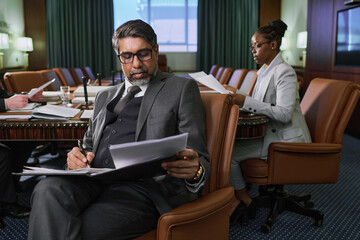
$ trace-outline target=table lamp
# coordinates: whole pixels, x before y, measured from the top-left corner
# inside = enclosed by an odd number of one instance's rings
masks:
[[[4,33],[0,33],[0,49],[8,49],[9,47],[8,34]],[[0,52],[0,70],[4,68],[4,53],[2,52]]]
[[[28,67],[28,58],[29,54],[27,52],[33,51],[33,45],[32,38],[28,37],[19,37],[17,40],[17,49],[24,52],[24,68],[27,69]]]
[[[297,38],[297,48],[302,49],[304,49],[302,53],[302,65],[305,69],[306,63],[306,50],[305,50],[307,47],[307,31],[302,31],[304,32],[299,32]]]

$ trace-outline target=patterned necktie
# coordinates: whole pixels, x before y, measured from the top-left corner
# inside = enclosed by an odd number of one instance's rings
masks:
[[[114,113],[119,114],[128,102],[132,99],[133,99],[136,94],[141,91],[140,87],[138,86],[132,86],[128,88],[128,93],[124,97],[120,99],[114,108]]]

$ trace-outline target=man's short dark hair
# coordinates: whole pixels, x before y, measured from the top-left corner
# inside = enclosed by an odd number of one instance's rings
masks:
[[[123,24],[119,27],[116,30],[113,35],[112,39],[112,43],[113,47],[117,53],[119,50],[118,39],[124,38],[127,37],[140,37],[142,38],[151,45],[153,49],[155,49],[157,45],[157,36],[151,26],[145,22],[139,19],[135,20],[131,20]]]

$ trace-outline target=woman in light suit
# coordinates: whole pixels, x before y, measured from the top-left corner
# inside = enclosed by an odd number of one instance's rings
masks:
[[[270,120],[266,127],[265,138],[248,140],[239,140],[235,142],[231,167],[230,184],[235,188],[235,195],[240,202],[233,213],[230,219],[231,223],[235,223],[240,218],[241,224],[246,225],[249,218],[254,218],[256,210],[251,198],[247,192],[239,164],[243,160],[251,158],[260,158],[266,161],[268,148],[269,144],[273,142],[311,142],[310,134],[300,108],[298,85],[295,70],[283,60],[280,54],[280,50],[281,40],[287,28],[286,24],[280,20],[276,20],[265,26],[259,28],[252,37],[250,49],[257,64],[262,65],[258,72],[258,78],[252,96],[245,96],[241,94],[234,94],[235,103],[244,109],[255,114],[262,114],[268,116]]]

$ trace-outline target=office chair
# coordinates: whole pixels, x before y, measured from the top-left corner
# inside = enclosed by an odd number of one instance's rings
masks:
[[[59,77],[61,82],[63,86],[69,86],[74,87],[78,85],[80,83],[77,83],[75,79],[73,77],[68,68],[53,68],[52,70],[56,72]]]
[[[96,79],[95,75],[94,75],[92,70],[91,67],[87,66],[86,67],[82,67],[81,69],[83,72],[87,80],[88,79],[94,80]]]
[[[158,222],[157,229],[139,237],[135,240],[148,240],[152,239],[165,240],[179,240],[190,239],[205,240],[212,239],[223,240],[228,239],[229,229],[229,218],[230,210],[234,196],[234,190],[229,184],[230,165],[239,112],[239,106],[233,105],[230,95],[202,93],[201,96],[204,104],[206,115],[206,141],[210,156],[211,168],[211,175],[204,188],[203,193],[198,199],[174,209],[160,216]]]
[[[81,68],[70,68],[69,70],[73,78],[77,85],[83,84],[82,83],[82,77],[86,77],[84,73]],[[86,79],[88,79],[87,77]]]
[[[44,84],[46,82],[45,81],[41,75],[41,74],[35,71],[22,71],[20,72],[9,72],[5,73],[4,77],[4,81],[6,86],[6,88],[9,92],[18,93],[25,92],[29,92],[31,89],[36,88]],[[48,85],[44,90],[50,90]]]
[[[210,70],[209,73],[210,74],[214,76],[215,78],[216,76],[216,75],[220,67],[220,65],[213,65]]]
[[[257,70],[248,70],[246,74],[243,81],[242,82],[239,89],[242,92],[247,94],[251,96],[253,90],[257,80]]]
[[[225,68],[222,74],[219,78],[220,79],[218,79],[221,84],[227,84],[230,78],[234,71],[232,68],[228,67],[226,68]]]
[[[260,185],[259,190],[259,196],[253,199],[257,207],[263,207],[271,209],[266,221],[261,227],[262,232],[267,233],[271,231],[276,216],[285,210],[293,212],[313,218],[316,226],[321,226],[323,222],[323,215],[320,211],[312,209],[314,204],[309,193],[298,195],[291,194],[284,190],[284,184],[308,184],[335,183],[338,178],[343,137],[344,131],[351,116],[359,100],[360,92],[360,85],[352,82],[319,78],[312,80],[305,94],[301,103],[301,108],[304,115],[312,137],[312,143],[277,142],[270,144],[268,151],[268,157],[267,162],[260,159],[248,159],[240,163],[245,179],[250,183]],[[271,186],[271,188],[260,187],[262,186]]]
[[[41,70],[39,71],[38,71],[42,76],[45,81],[46,82],[51,80],[55,78],[56,80],[49,86],[51,86],[50,90],[52,90],[56,91],[60,90],[60,87],[62,84],[59,77],[55,71],[51,70]]]
[[[236,69],[231,76],[231,77],[226,85],[233,87],[236,89],[239,89],[243,81],[248,70],[246,69]]]

